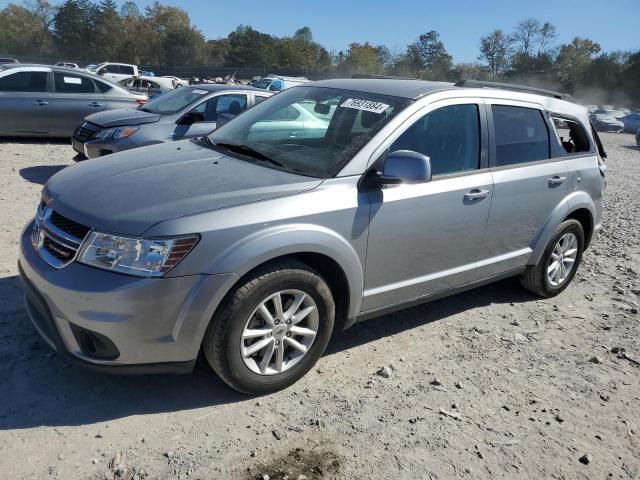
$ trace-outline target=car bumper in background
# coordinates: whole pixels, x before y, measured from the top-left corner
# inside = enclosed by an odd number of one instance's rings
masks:
[[[199,351],[201,340],[209,320],[222,296],[223,287],[235,280],[235,275],[197,275],[168,278],[143,278],[114,273],[90,267],[74,262],[61,269],[53,268],[40,257],[31,244],[29,224],[22,233],[19,264],[20,276],[24,285],[25,305],[29,316],[39,333],[54,350],[77,363],[110,373],[186,373],[192,370]]]

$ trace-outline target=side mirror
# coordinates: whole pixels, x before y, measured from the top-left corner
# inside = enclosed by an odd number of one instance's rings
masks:
[[[191,111],[184,115],[177,123],[183,125],[191,125],[195,123],[202,122],[205,120],[204,113],[200,112]]]
[[[414,151],[406,150],[401,150],[390,153],[385,159],[382,174],[379,178],[380,185],[389,185],[405,183],[412,184],[430,182],[432,175],[430,158],[423,154]]]

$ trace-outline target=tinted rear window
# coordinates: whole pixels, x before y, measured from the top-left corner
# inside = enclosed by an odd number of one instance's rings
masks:
[[[520,107],[497,105],[493,105],[492,109],[495,131],[496,154],[495,166],[505,166],[548,159],[550,153],[549,132],[541,111],[536,109]]]

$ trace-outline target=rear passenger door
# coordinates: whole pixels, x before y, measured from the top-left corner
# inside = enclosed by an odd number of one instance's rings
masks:
[[[66,72],[54,72],[54,91],[51,95],[51,111],[56,118],[53,134],[64,136],[70,136],[78,125],[87,116],[105,109],[105,98],[99,91],[91,78]]]
[[[557,150],[552,142],[557,142],[550,120],[540,105],[521,102],[487,99],[487,108],[491,135],[490,164],[494,186],[491,210],[487,227],[487,246],[492,262],[493,273],[505,272],[525,265],[531,253],[533,243],[554,210],[558,208],[568,191],[568,168],[563,158],[557,156]]]
[[[17,134],[40,134],[48,132],[50,122],[46,120],[50,113],[50,95],[48,86],[49,72],[44,69],[39,70],[35,69],[31,71],[20,71],[3,75],[0,79],[0,132],[6,135]]]

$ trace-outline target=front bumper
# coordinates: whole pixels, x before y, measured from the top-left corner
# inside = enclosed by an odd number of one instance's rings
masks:
[[[94,139],[83,142],[73,136],[72,141],[72,146],[76,152],[83,154],[87,158],[91,159],[136,148],[140,146],[129,138],[119,139],[120,140],[106,139]]]
[[[45,341],[59,353],[78,363],[106,372],[129,373],[185,373],[191,371],[197,357],[203,335],[212,316],[227,290],[238,278],[234,275],[197,275],[168,278],[139,278],[93,268],[74,262],[61,269],[53,268],[41,258],[31,244],[30,233],[33,225],[29,224],[22,233],[19,264],[20,274],[24,286],[26,310],[30,318]],[[93,334],[98,338],[103,338],[114,347],[115,357],[106,359],[88,347],[78,332]]]

